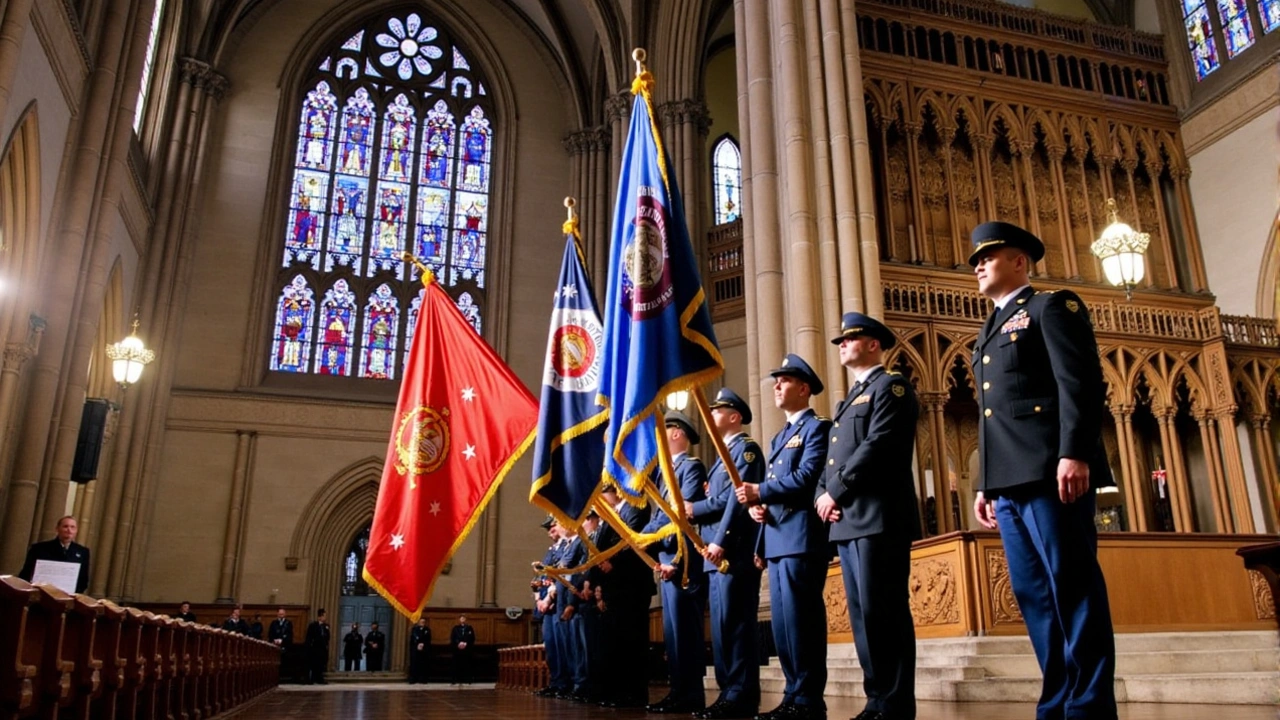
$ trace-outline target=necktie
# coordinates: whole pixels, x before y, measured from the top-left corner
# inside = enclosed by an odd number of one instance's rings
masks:
[[[986,337],[991,333],[994,328],[996,319],[1002,309],[997,306],[988,317],[983,327],[982,337]]]

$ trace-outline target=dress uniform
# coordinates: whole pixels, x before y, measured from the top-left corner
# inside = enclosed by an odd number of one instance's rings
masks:
[[[383,670],[383,661],[385,650],[385,634],[378,627],[377,623],[373,623],[370,631],[365,637],[366,670],[372,672],[379,672]]]
[[[912,386],[905,378],[878,365],[860,376],[845,399],[837,407],[833,419],[826,469],[819,483],[818,494],[829,493],[842,514],[830,527],[830,540],[837,546],[856,649],[864,675],[867,717],[891,720],[910,720],[915,717],[915,633],[909,602],[910,549],[912,541],[921,536],[913,471],[918,404]],[[831,342],[838,344],[847,337],[865,334],[877,338],[885,350],[896,344],[892,331],[874,319],[856,312],[843,315],[842,334]]]
[[[815,492],[826,463],[831,422],[808,408],[794,415],[772,439],[765,478],[759,487],[760,502],[766,507],[765,522],[760,526],[757,554],[767,562],[774,642],[785,678],[783,705],[789,709],[761,714],[762,719],[821,716],[826,679],[826,615],[822,592],[827,566],[827,531],[814,509]],[[821,393],[825,387],[809,365],[797,355],[789,354],[771,376],[792,376],[808,384],[812,397]]]
[[[583,698],[588,680],[585,641],[579,609],[580,600],[573,590],[582,586],[577,574],[566,576],[556,588],[556,613],[560,619],[557,631],[560,640],[559,649],[568,672],[570,689],[569,698],[576,699]],[[579,537],[575,536],[565,542],[558,564],[561,569],[578,567],[587,560],[587,549]],[[563,616],[568,607],[574,611],[566,621]]]
[[[757,623],[761,571],[754,565],[757,525],[750,517],[746,506],[737,501],[729,474],[721,459],[717,459],[709,474],[707,499],[693,505],[692,519],[701,526],[700,533],[705,542],[722,547],[728,566],[727,572],[720,572],[715,564],[708,561],[704,564],[710,574],[710,597],[713,658],[720,697],[699,717],[712,718],[748,717],[754,714],[759,702],[759,667]],[[755,440],[741,432],[726,440],[730,456],[737,468],[742,481],[759,484],[764,479],[764,455]],[[741,414],[743,426],[751,423],[752,415],[748,404],[729,388],[722,388],[710,408],[730,408]]]
[[[541,615],[544,652],[549,672],[549,685],[537,693],[546,696],[569,692],[572,688],[570,674],[562,652],[559,624],[559,617],[555,607],[554,596],[549,610]],[[558,567],[564,542],[558,539],[551,543],[542,560],[543,567]],[[544,601],[552,592],[552,583],[542,582],[537,591],[537,600]],[[541,525],[544,530],[550,530],[556,521],[549,515]],[[545,574],[541,580],[547,580]]]
[[[359,668],[363,653],[364,637],[358,630],[358,626],[353,625],[351,631],[346,634],[343,639],[343,649],[344,671],[349,672],[361,669]]]
[[[979,390],[979,488],[987,499],[995,499],[996,517],[1005,548],[1011,583],[1045,679],[1036,718],[1092,718],[1113,720],[1117,713],[1114,694],[1115,648],[1106,585],[1096,558],[1097,537],[1093,521],[1095,489],[1114,484],[1101,439],[1105,394],[1096,341],[1085,304],[1071,291],[1038,292],[1028,284],[992,312],[975,344],[973,367]],[[975,266],[991,248],[1016,247],[1038,261],[1045,251],[1039,238],[1008,222],[982,224],[972,232],[974,250],[968,261]],[[1070,504],[1059,500],[1057,471],[1060,458],[1088,463],[1090,491]]]
[[[425,621],[421,621],[411,629],[409,647],[409,661],[408,682],[411,684],[428,682],[429,672],[429,661],[431,649],[431,630]]]
[[[649,707],[651,712],[686,713],[701,710],[705,705],[703,682],[705,674],[705,639],[703,622],[707,597],[707,579],[704,564],[698,556],[691,540],[681,532],[677,533],[651,545],[649,549],[660,563],[676,566],[676,577],[660,582],[659,591],[662,599],[664,642],[669,671],[670,691],[667,697]],[[697,504],[704,501],[707,478],[706,468],[698,458],[684,453],[673,458],[673,469],[683,500]],[[673,424],[680,426],[692,444],[697,444],[699,437],[690,419],[678,412],[668,412],[663,421],[669,426]],[[649,522],[644,528],[644,534],[655,533],[672,522],[665,513],[655,510]],[[683,543],[684,560],[678,563],[676,558],[678,543]],[[660,488],[663,498],[670,500],[666,484],[662,481]],[[688,584],[681,586],[687,573]]]
[[[319,684],[327,684],[324,678],[324,674],[327,668],[329,657],[330,629],[326,619],[325,609],[320,609],[317,614],[317,620],[311,622],[308,627],[305,639],[310,670],[309,682]]]

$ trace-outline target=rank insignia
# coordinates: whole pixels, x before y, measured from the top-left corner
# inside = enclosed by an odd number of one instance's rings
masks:
[[[743,456],[745,461],[748,463],[754,462],[756,458],[756,454],[752,451],[746,451]]]
[[[891,386],[892,393],[898,397],[903,397],[905,394],[905,387],[899,384],[895,384]]]
[[[868,394],[863,394],[854,399],[851,405],[858,405],[868,403],[871,401],[871,396]]]
[[[1065,305],[1069,311],[1074,312],[1072,313],[1078,312],[1080,306],[1078,302],[1070,299],[1065,302]]]
[[[797,448],[802,446],[802,439],[798,434],[789,439],[784,446],[784,448]]]

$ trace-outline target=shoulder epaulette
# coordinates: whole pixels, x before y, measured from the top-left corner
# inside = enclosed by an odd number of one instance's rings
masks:
[[[885,372],[889,375],[896,376],[901,376],[901,372],[894,370],[889,370]]]
[[[819,414],[815,414],[814,418],[819,421],[830,422],[832,418]]]

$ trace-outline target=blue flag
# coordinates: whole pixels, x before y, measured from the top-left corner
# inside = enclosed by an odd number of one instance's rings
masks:
[[[549,512],[570,529],[578,529],[599,485],[604,454],[604,436],[608,411],[596,403],[601,378],[603,330],[593,291],[586,274],[576,239],[576,227],[567,223],[567,236],[551,321],[543,379],[530,501]]]
[[[633,84],[635,99],[623,155],[612,230],[607,292],[604,314],[604,352],[600,396],[609,409],[604,476],[616,483],[626,496],[639,497],[657,461],[659,405],[667,394],[679,390],[690,390],[722,374],[724,364],[716,342],[709,309],[693,253],[680,194],[653,117],[649,88],[653,78],[645,71]]]

